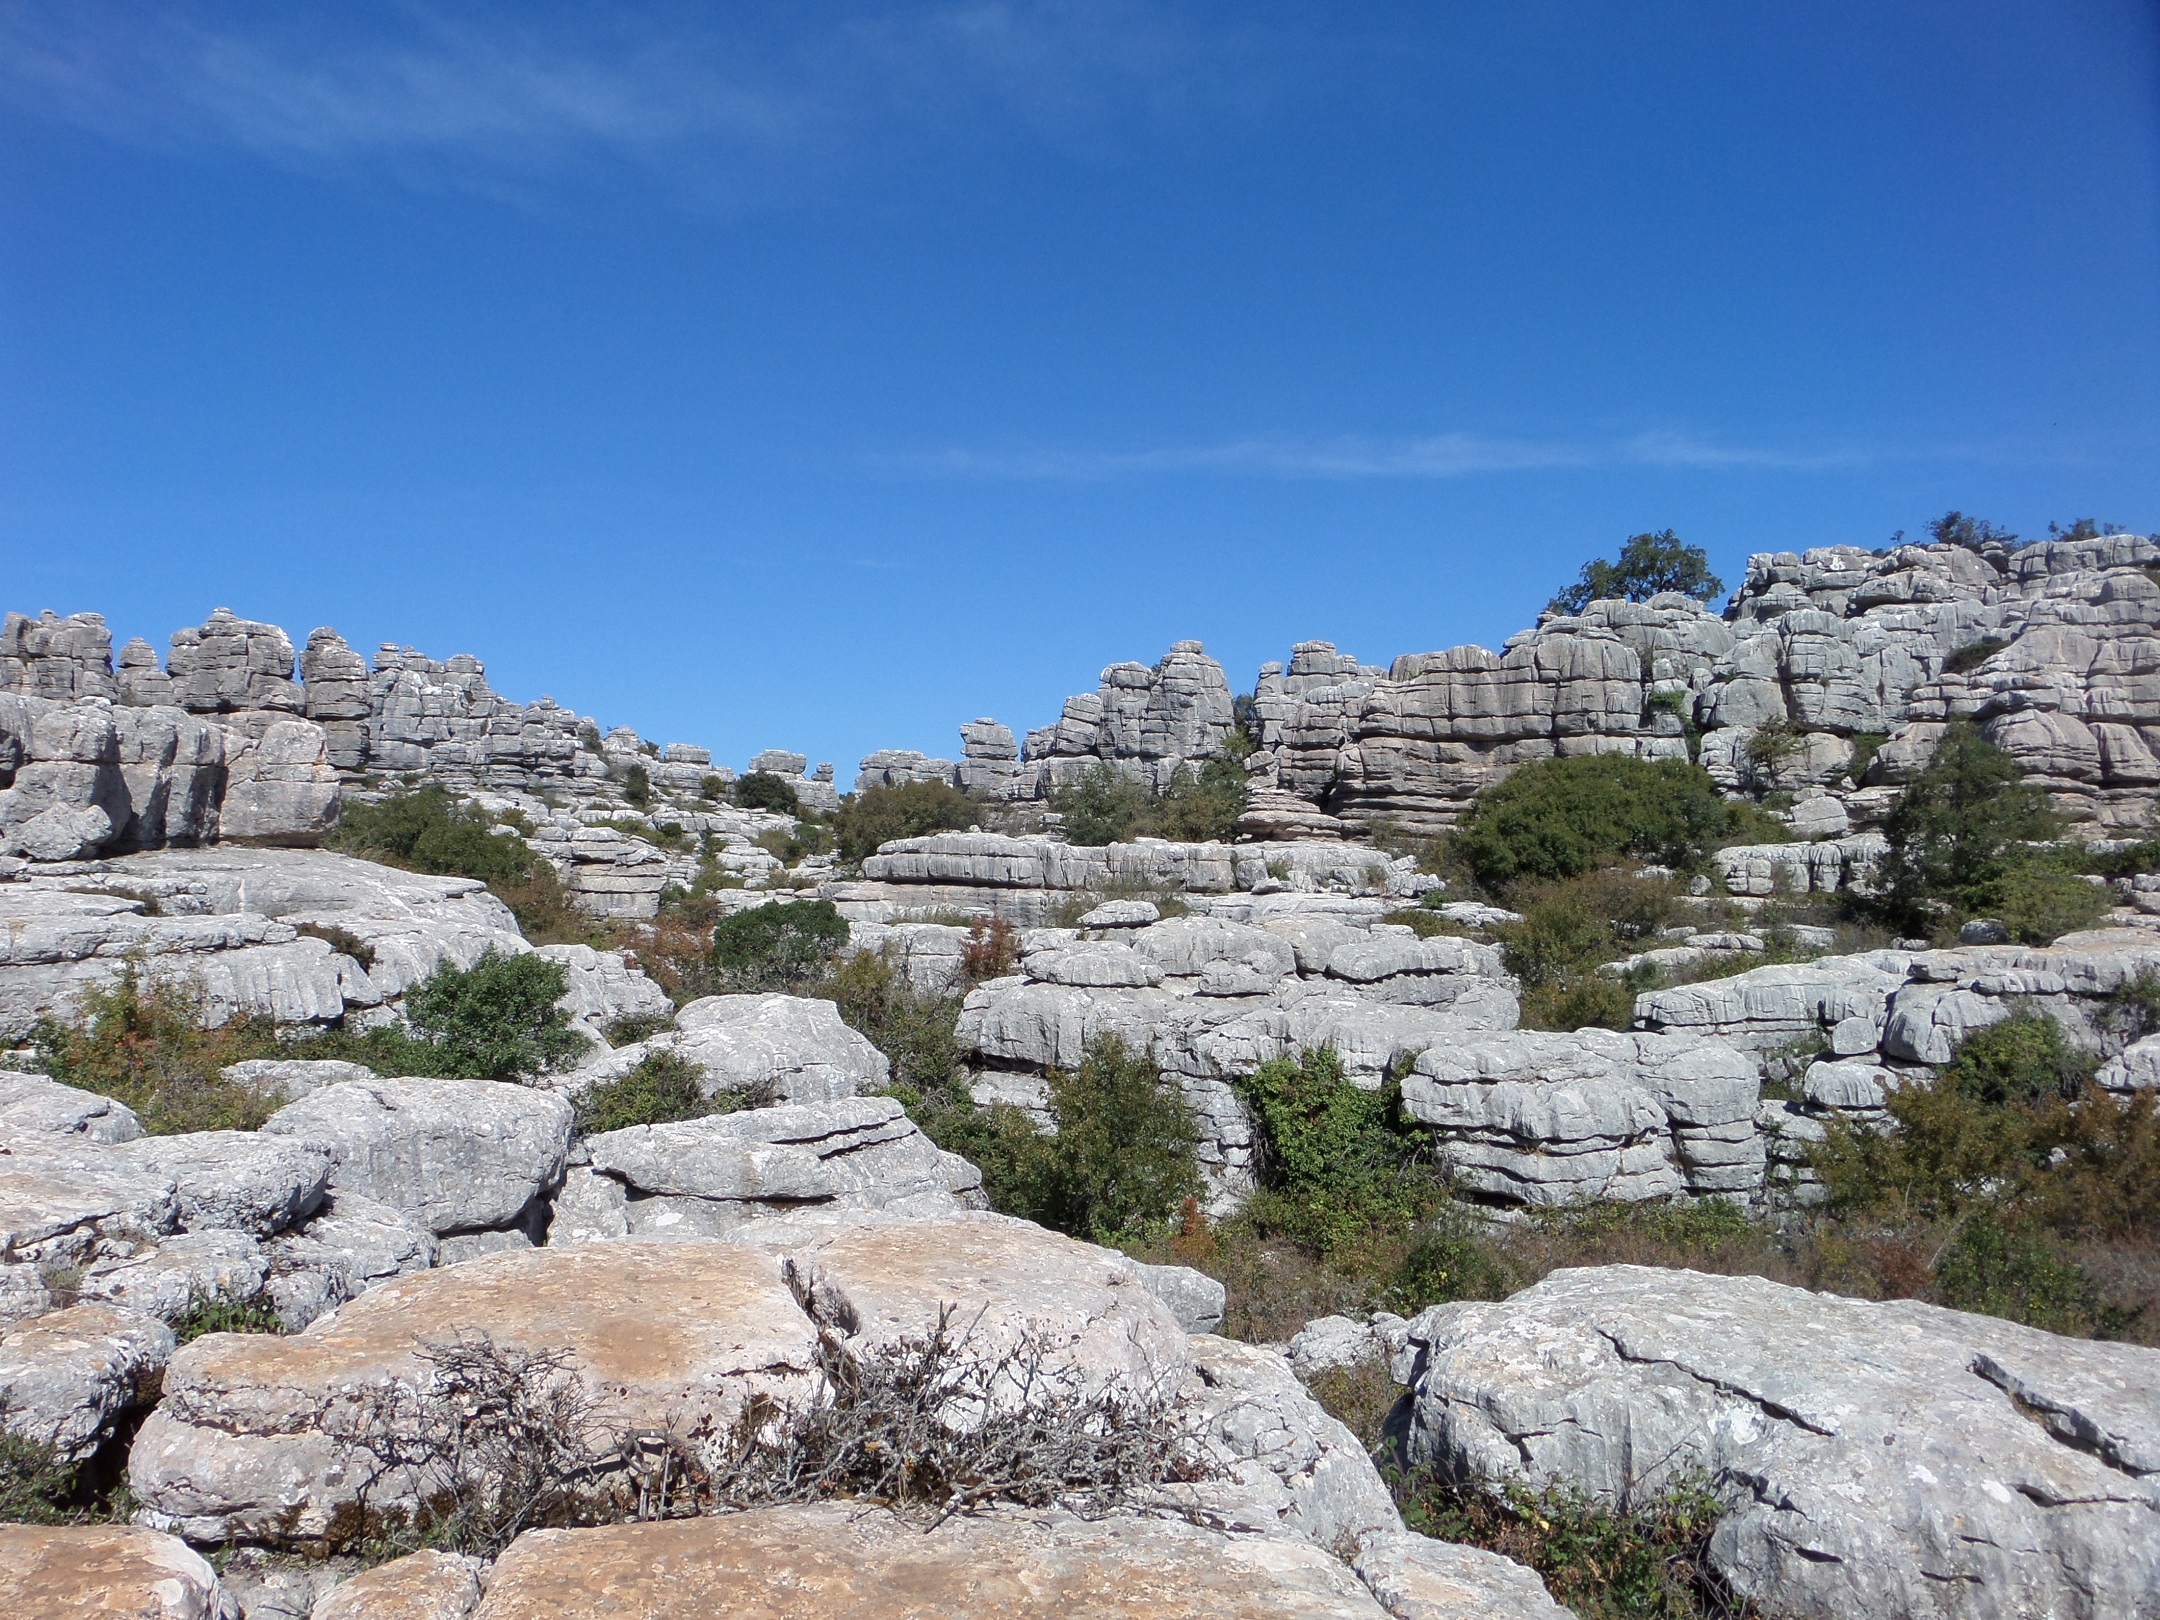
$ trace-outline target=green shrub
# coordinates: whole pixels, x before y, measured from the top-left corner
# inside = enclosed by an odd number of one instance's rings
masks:
[[[1966,1220],[1934,1269],[1936,1290],[1943,1305],[2004,1318],[2056,1333],[2089,1336],[2103,1313],[2091,1277],[2043,1234],[2026,1223],[2011,1223],[1983,1212]]]
[[[1522,1025],[1526,1028],[1568,1030],[1592,1026],[1626,1029],[1631,1022],[1637,985],[1596,970],[1642,947],[1673,917],[1678,898],[1670,880],[1635,877],[1614,868],[1604,868],[1568,880],[1520,885],[1512,897],[1522,914],[1522,921],[1496,925],[1490,932],[1501,945],[1504,962],[1522,986]]]
[[[1994,910],[2003,898],[2001,886],[2019,844],[2054,837],[2059,820],[2042,791],[2023,782],[2015,760],[1986,740],[1970,721],[1951,722],[1930,763],[1902,790],[1884,825],[1889,848],[1878,868],[1876,909],[1894,925],[1914,933],[1933,929],[1947,913],[1981,914]]]
[[[970,827],[982,819],[982,807],[965,793],[945,782],[913,781],[871,787],[848,797],[833,821],[841,860],[858,864],[887,842]]]
[[[276,1311],[263,1300],[243,1301],[214,1296],[197,1296],[171,1325],[178,1343],[186,1344],[209,1333],[277,1334],[284,1330]]]
[[[264,1018],[237,1018],[215,1029],[203,1028],[204,1004],[198,987],[174,980],[148,981],[131,965],[112,983],[83,992],[73,1024],[43,1018],[31,1035],[39,1066],[55,1080],[122,1101],[139,1116],[147,1133],[158,1135],[225,1129],[256,1130],[280,1104],[278,1100],[220,1078],[224,1067],[248,1059],[285,1055],[273,1026]]]
[[[492,885],[524,883],[540,863],[519,835],[493,830],[481,812],[461,806],[446,789],[434,784],[416,790],[394,792],[375,804],[353,801],[343,806],[339,825],[325,841],[327,847],[365,858],[380,860],[435,874],[477,878]]]
[[[1411,1317],[1432,1305],[1451,1301],[1501,1299],[1513,1289],[1515,1279],[1461,1205],[1443,1202],[1419,1229],[1398,1268],[1386,1281],[1381,1301],[1388,1310]]]
[[[1149,821],[1153,797],[1143,783],[1107,764],[1090,767],[1077,782],[1052,794],[1052,807],[1061,817],[1066,839],[1076,845],[1099,846],[1128,841],[1137,836]]]
[[[783,777],[771,772],[753,771],[735,780],[732,791],[735,803],[742,808],[794,815],[799,812],[800,806],[796,791]]]
[[[1809,1154],[1834,1212],[1844,1216],[1877,1214],[1923,1221],[1953,1220],[1973,1209],[1994,1207],[2028,1170],[2033,1128],[2024,1110],[1989,1106],[1956,1082],[1910,1084],[1888,1094],[1886,1128],[1831,1118],[1825,1140]]]
[[[1388,913],[1381,919],[1385,923],[1409,927],[1421,939],[1440,937],[1467,937],[1470,931],[1464,924],[1454,922],[1427,906],[1409,906]]]
[[[1373,1227],[1404,1229],[1438,1199],[1438,1178],[1421,1154],[1422,1133],[1397,1128],[1395,1088],[1363,1090],[1347,1079],[1337,1053],[1325,1047],[1266,1063],[1235,1086],[1259,1125],[1263,1148],[1263,1190],[1256,1216],[1268,1227],[1310,1243],[1325,1255],[1365,1235]]]
[[[653,791],[649,771],[642,762],[633,762],[627,768],[623,776],[622,795],[625,802],[635,809],[642,811],[649,808],[653,799]]]
[[[0,1427],[0,1524],[53,1524],[77,1522],[88,1516],[75,1507],[80,1485],[80,1471],[61,1460],[55,1448]],[[7,1403],[0,1398],[0,1418],[5,1418]]]
[[[1991,546],[2017,547],[2020,538],[2014,533],[1998,527],[1989,522],[1952,509],[1942,518],[1930,521],[1926,526],[1933,542],[1957,545],[1977,552]]]
[[[1231,750],[1195,766],[1188,765],[1179,771],[1164,794],[1156,795],[1143,783],[1107,764],[1090,767],[1077,782],[1052,794],[1052,808],[1060,814],[1066,838],[1075,845],[1100,846],[1156,836],[1184,842],[1229,841],[1248,802],[1245,772]]]
[[[1675,761],[1645,761],[1616,753],[1528,762],[1480,793],[1454,839],[1453,850],[1488,887],[1499,888],[1520,880],[1574,877],[1623,856],[1647,857],[1677,868],[1692,868],[1734,824],[1734,817],[1705,770]]]
[[[585,1050],[586,1039],[568,1026],[568,1014],[556,1004],[566,991],[563,967],[534,953],[504,954],[490,947],[470,970],[460,970],[447,960],[405,995],[405,1013],[411,1026],[436,1049],[440,1073],[450,1077],[504,1079],[533,1076],[563,1067]]]
[[[829,900],[775,902],[725,917],[714,926],[711,953],[712,966],[723,982],[741,991],[776,990],[800,987],[824,973],[848,940],[849,926]]]
[[[2011,645],[2006,639],[1990,637],[1981,639],[1954,650],[1944,661],[1943,670],[1945,674],[1963,674],[1975,670],[1989,658]]]
[[[1196,1155],[1198,1128],[1174,1081],[1167,1081],[1149,1055],[1133,1052],[1113,1035],[1091,1041],[1077,1070],[1053,1072],[1049,1079],[1049,1109],[1057,1134],[1034,1140],[1032,1153],[1020,1170],[1019,1195],[1026,1207],[1015,1212],[1076,1236],[1100,1242],[1161,1224],[1202,1190]]]
[[[2071,1044],[2056,1019],[2039,1013],[2023,1011],[1967,1034],[1943,1072],[1942,1083],[1956,1086],[1964,1095],[1987,1108],[2000,1108],[2013,1104],[2031,1106],[2051,1097],[2075,1099],[2095,1072],[2097,1061]]]
[[[2079,874],[2037,864],[2011,865],[1998,882],[1994,915],[2018,943],[2044,946],[2066,933],[2095,927],[2104,920],[2112,902],[2108,893]]]
[[[1846,770],[1847,779],[1854,786],[1861,785],[1879,750],[1888,739],[1885,733],[1864,732],[1855,734],[1850,738],[1851,749]]]
[[[575,1102],[575,1120],[578,1131],[587,1136],[643,1125],[654,1125],[696,1119],[742,1106],[746,1100],[723,1093],[708,1098],[701,1087],[702,1071],[675,1053],[664,1049],[648,1054],[632,1069],[617,1078],[590,1086]]]
[[[1427,1477],[1396,1481],[1396,1491],[1407,1528],[1434,1538],[1498,1552],[1536,1571],[1554,1598],[1583,1620],[1682,1620],[1751,1612],[1726,1589],[1709,1564],[1709,1545],[1724,1506],[1708,1480],[1688,1475],[1619,1507],[1591,1499],[1571,1487],[1555,1486],[1540,1490],[1512,1481],[1494,1496]]]
[[[1641,602],[1664,592],[1678,592],[1706,602],[1724,592],[1723,582],[1710,572],[1705,550],[1683,544],[1672,529],[1628,537],[1616,565],[1599,558],[1583,565],[1578,581],[1555,595],[1546,606],[1549,612],[1578,615],[1594,600],[1613,599]]]

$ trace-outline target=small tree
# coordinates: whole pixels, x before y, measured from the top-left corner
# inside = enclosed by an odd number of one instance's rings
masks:
[[[1078,1069],[1050,1075],[1048,1104],[1057,1135],[1039,1142],[1024,1172],[1026,1215],[1074,1235],[1101,1241],[1161,1223],[1202,1190],[1196,1157],[1197,1131],[1193,1115],[1174,1083],[1166,1080],[1150,1055],[1134,1052],[1115,1036],[1101,1036],[1088,1045]]]
[[[625,802],[633,808],[643,811],[651,805],[653,798],[650,773],[642,762],[633,762],[628,767],[624,775],[622,792]]]
[[[1063,829],[1070,843],[1086,846],[1100,846],[1127,841],[1137,835],[1149,817],[1151,796],[1142,782],[1106,763],[1089,767],[1077,782],[1052,793],[1052,808],[1061,816]]]
[[[1726,587],[1710,570],[1705,550],[1684,544],[1672,529],[1630,536],[1615,564],[1599,558],[1585,564],[1576,583],[1557,593],[1548,604],[1548,612],[1577,615],[1594,600],[1615,599],[1640,602],[1662,593],[1677,592],[1704,602],[1721,594]]]
[[[1952,509],[1941,518],[1932,521],[1926,526],[1935,543],[1953,544],[1978,553],[1988,547],[2014,548],[2020,541],[2016,534],[1986,521]]]
[[[873,786],[850,796],[834,819],[838,853],[846,862],[859,863],[888,841],[971,827],[981,818],[981,807],[967,794],[943,781],[911,781]]]
[[[789,989],[818,978],[847,942],[850,928],[829,900],[775,902],[723,918],[714,928],[711,960],[721,979],[743,991]]]
[[[496,1079],[528,1077],[561,1068],[585,1050],[586,1039],[568,1026],[568,1013],[557,1004],[566,990],[563,966],[533,953],[509,955],[490,947],[468,971],[446,961],[406,994],[405,1011],[410,1024],[437,1049],[440,1073],[450,1077]]]
[[[2059,820],[2042,791],[2022,782],[2016,761],[1989,742],[1970,721],[1952,721],[1930,762],[1901,793],[1884,825],[1889,848],[1878,871],[1879,905],[1892,925],[1915,931],[1931,927],[1945,911],[1972,913],[1989,909],[2001,899],[2001,887],[2020,843],[2054,837]]]
[[[737,779],[733,788],[735,804],[746,809],[764,810],[789,815],[798,813],[800,806],[796,791],[784,778],[772,772],[753,771]]]

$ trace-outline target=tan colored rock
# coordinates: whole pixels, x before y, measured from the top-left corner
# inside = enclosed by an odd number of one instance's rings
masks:
[[[1150,1292],[1137,1266],[1125,1257],[1015,1219],[988,1214],[843,1228],[788,1253],[787,1278],[813,1318],[867,1349],[928,1336],[945,1306],[973,1354],[1002,1359],[1032,1335],[1051,1351],[1047,1370],[1075,1372],[1084,1388],[1173,1396],[1192,1367],[1188,1337],[1173,1313]]]
[[[349,1428],[362,1392],[425,1377],[419,1346],[481,1331],[504,1349],[565,1349],[606,1422],[636,1429],[690,1428],[705,1418],[725,1426],[753,1394],[800,1400],[814,1387],[815,1336],[770,1256],[731,1245],[624,1243],[516,1251],[388,1281],[293,1336],[210,1335],[183,1349],[167,1371],[163,1401],[139,1434],[130,1457],[130,1483],[141,1503],[194,1539],[256,1538],[281,1542],[320,1535],[337,1507],[355,1500],[366,1483],[367,1459],[328,1431]],[[377,1507],[398,1501],[393,1484],[370,1493]]]
[[[437,1551],[422,1551],[369,1570],[324,1595],[314,1605],[308,1620],[465,1620],[480,1600],[481,1590],[476,1561]]]
[[[240,1620],[240,1609],[225,1596],[212,1569],[200,1556],[173,1537],[137,1527],[0,1525],[0,1615],[30,1620]]]
[[[1572,1612],[1554,1601],[1534,1571],[1498,1554],[1405,1532],[1371,1537],[1361,1548],[1355,1563],[1355,1571],[1396,1620],[1572,1620]]]
[[[1265,1537],[1225,1537],[1181,1522],[1122,1517],[1089,1522],[1061,1515],[954,1517],[929,1534],[880,1512],[831,1504],[761,1510],[722,1518],[526,1534],[498,1561],[476,1620],[769,1620],[928,1620],[932,1617],[991,1616],[1006,1620],[1380,1620],[1386,1615],[1347,1569],[1306,1542]]]

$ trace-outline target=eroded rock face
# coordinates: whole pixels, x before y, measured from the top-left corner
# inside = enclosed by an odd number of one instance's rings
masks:
[[[136,1527],[0,1525],[0,1614],[58,1620],[242,1620],[239,1606],[228,1598],[208,1563],[175,1537]]]
[[[1087,1392],[1113,1389],[1164,1400],[1176,1395],[1193,1363],[1187,1333],[1149,1289],[1136,1266],[1122,1256],[1008,1217],[977,1216],[844,1227],[787,1250],[787,1276],[809,1315],[862,1351],[928,1338],[947,1309],[954,1334],[964,1334],[967,1355],[1005,1362],[1017,1397],[1022,1373],[1011,1353],[1032,1335],[1047,1350],[1046,1372],[1073,1375]]]
[[[937,1614],[999,1614],[1018,1620],[1326,1620],[1381,1620],[1386,1614],[1346,1567],[1301,1539],[1252,1536],[1226,1537],[1183,1523],[1127,1515],[1092,1521],[1054,1514],[955,1516],[928,1533],[884,1514],[831,1505],[763,1509],[715,1519],[526,1534],[496,1565],[477,1620],[694,1620],[724,1612],[807,1620],[845,1613],[868,1620]]]
[[[770,1256],[729,1244],[621,1244],[510,1253],[388,1281],[291,1338],[214,1334],[185,1347],[167,1368],[163,1399],[135,1441],[129,1463],[131,1487],[148,1510],[192,1539],[288,1540],[319,1535],[337,1507],[352,1502],[377,1469],[349,1440],[354,1400],[363,1390],[427,1378],[419,1347],[483,1331],[501,1348],[569,1350],[574,1371],[611,1421],[639,1429],[690,1429],[707,1417],[724,1428],[753,1394],[790,1399],[808,1395],[815,1370],[815,1335]],[[378,1506],[409,1503],[411,1482],[385,1474],[369,1495]]]
[[[1611,1502],[1690,1469],[1724,1481],[1731,1507],[1710,1544],[1713,1565],[1768,1616],[2093,1616],[2144,1613],[2160,1599],[2160,1351],[2061,1338],[1998,1320],[1909,1302],[1867,1303],[1741,1278],[1633,1267],[1563,1270],[1502,1304],[1437,1306],[1412,1325],[1422,1352],[1412,1380],[1411,1460],[1469,1484],[1561,1483]]]
[[[329,1186],[406,1210],[436,1235],[502,1229],[538,1219],[536,1206],[560,1184],[568,1155],[573,1109],[562,1097],[502,1082],[377,1078],[325,1086],[274,1114],[261,1128],[265,1136],[283,1138],[323,1155],[329,1163]]]
[[[691,1002],[675,1014],[676,1030],[594,1056],[576,1072],[579,1086],[625,1075],[653,1052],[670,1051],[697,1068],[706,1095],[724,1092],[762,1103],[820,1104],[884,1087],[890,1076],[890,1063],[875,1046],[843,1022],[833,1002],[778,994],[714,996]]]
[[[862,1097],[815,1105],[776,1106],[669,1124],[633,1127],[588,1138],[583,1147],[588,1161],[557,1203],[547,1241],[555,1245],[623,1237],[694,1240],[722,1236],[744,1222],[775,1211],[882,1211],[904,1216],[930,1216],[983,1207],[981,1171],[963,1159],[937,1148],[891,1097]]]

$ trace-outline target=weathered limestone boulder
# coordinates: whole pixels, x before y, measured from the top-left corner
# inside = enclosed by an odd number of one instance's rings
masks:
[[[341,1060],[289,1059],[248,1059],[219,1070],[222,1080],[245,1087],[258,1095],[282,1103],[293,1102],[328,1086],[346,1082],[365,1082],[379,1078],[367,1065]]]
[[[1192,1268],[1176,1265],[1162,1265],[1136,1262],[1144,1285],[1167,1308],[1186,1331],[1195,1334],[1212,1333],[1219,1327],[1227,1305],[1227,1290],[1220,1281]]]
[[[1125,1515],[1090,1520],[1059,1513],[955,1515],[928,1532],[889,1516],[836,1503],[757,1510],[723,1517],[524,1535],[497,1563],[475,1620],[678,1620],[729,1612],[808,1620],[841,1614],[872,1620],[933,1615],[990,1614],[1026,1620],[1382,1620],[1387,1614],[1346,1567],[1308,1542],[1285,1537],[1227,1536],[1174,1520]]]
[[[101,614],[86,612],[60,616],[46,609],[35,619],[10,611],[0,623],[0,692],[64,701],[81,698],[115,699],[118,694],[111,661],[111,634]]]
[[[583,944],[558,944],[536,947],[534,953],[563,967],[567,989],[561,1001],[574,1026],[596,1041],[603,1041],[609,1026],[626,1019],[672,1018],[675,1008],[661,987],[638,970],[621,951],[602,951]]]
[[[1350,1431],[1321,1408],[1278,1353],[1205,1334],[1192,1338],[1193,1375],[1184,1393],[1197,1415],[1204,1446],[1223,1477],[1193,1490],[1193,1498],[1234,1527],[1299,1536],[1331,1552],[1356,1547],[1371,1536],[1401,1532],[1401,1518],[1372,1460]]]
[[[1760,1086],[1756,1064],[1740,1051],[1712,1039],[1585,1029],[1569,1034],[1524,1031],[1461,1036],[1422,1051],[1403,1083],[1403,1108],[1410,1117],[1432,1128],[1457,1180],[1484,1196],[1516,1203],[1556,1206],[1589,1198],[1654,1199],[1682,1192],[1751,1195],[1762,1188],[1765,1152],[1755,1125]]]
[[[330,1161],[326,1151],[256,1132],[212,1131],[160,1137],[145,1137],[120,1149],[126,1158],[154,1174],[171,1178],[176,1187],[178,1227],[183,1231],[231,1230],[269,1237],[305,1219],[320,1204],[328,1184]]]
[[[891,1097],[859,1097],[818,1104],[766,1107],[664,1125],[638,1126],[589,1137],[582,1147],[589,1165],[574,1173],[555,1209],[547,1240],[553,1245],[627,1237],[699,1240],[723,1235],[744,1222],[778,1210],[888,1211],[899,1215],[938,1215],[982,1205],[981,1172],[961,1158],[937,1148]]]
[[[572,1106],[559,1096],[504,1082],[378,1078],[326,1086],[274,1113],[261,1131],[318,1151],[330,1161],[329,1186],[405,1210],[437,1236],[530,1224],[563,1178],[572,1128]]]
[[[1911,958],[1907,953],[1879,951],[1806,963],[1767,966],[1724,978],[1643,993],[1636,999],[1636,1024],[1653,1031],[1715,1039],[1749,1052],[1767,1053],[1828,1033],[1836,1056],[1855,1056],[1876,1050],[1888,1017],[1889,1000],[1905,984]]]
[[[293,680],[294,656],[291,640],[277,626],[241,619],[221,606],[200,626],[174,632],[166,660],[175,702],[194,713],[274,711],[298,715],[304,708],[302,691]]]
[[[0,1614],[45,1620],[241,1620],[241,1611],[222,1589],[216,1574],[203,1558],[172,1536],[132,1526],[56,1526],[0,1525]]]
[[[669,1051],[698,1068],[706,1095],[727,1093],[761,1103],[818,1104],[850,1098],[884,1086],[890,1078],[890,1063],[874,1045],[843,1022],[834,1002],[778,994],[710,996],[688,1004],[676,1014],[676,1030],[596,1055],[575,1073],[579,1087],[625,1075],[654,1051]]]
[[[415,1553],[364,1572],[324,1595],[313,1607],[307,1620],[466,1620],[481,1599],[480,1571],[477,1560],[432,1550]]]
[[[173,1231],[178,1217],[178,1194],[173,1178],[128,1160],[119,1149],[68,1136],[28,1133],[0,1140],[0,1262],[64,1267],[84,1265],[109,1253],[133,1254],[141,1245]]]
[[[385,1507],[410,1503],[411,1480],[377,1471],[354,1436],[355,1404],[366,1391],[401,1383],[424,1387],[428,1372],[420,1348],[483,1329],[498,1347],[568,1350],[575,1375],[611,1423],[687,1434],[704,1420],[726,1428],[750,1398],[802,1399],[813,1387],[816,1337],[770,1256],[730,1244],[621,1244],[508,1253],[387,1282],[291,1337],[212,1334],[184,1348],[167,1368],[163,1398],[137,1438],[129,1458],[130,1485],[152,1519],[193,1539],[287,1541],[315,1536],[373,1478],[370,1502]]]
[[[2149,1036],[2131,1045],[2102,1068],[2096,1077],[2097,1083],[2105,1089],[2120,1093],[2160,1089],[2160,1036]]]
[[[1167,1401],[1184,1385],[1194,1363],[1188,1335],[1125,1257],[1008,1217],[973,1215],[918,1221],[843,1226],[788,1250],[785,1263],[790,1283],[810,1316],[862,1352],[929,1337],[947,1309],[967,1355],[1002,1365],[1008,1379],[995,1387],[1010,1399],[1024,1396],[1013,1354],[1031,1336],[1045,1353],[1044,1373],[1069,1377],[1086,1393],[1114,1390]]]
[[[327,740],[321,728],[305,720],[282,720],[268,726],[260,738],[248,740],[228,755],[226,785],[219,812],[218,829],[221,839],[308,848],[336,826],[340,802],[337,774],[329,762]]]
[[[0,1138],[11,1139],[24,1134],[47,1133],[102,1144],[130,1142],[144,1135],[140,1122],[131,1109],[110,1098],[57,1082],[44,1075],[0,1070]]]
[[[413,1215],[350,1191],[332,1191],[306,1224],[263,1245],[266,1278],[263,1294],[287,1331],[295,1331],[382,1282],[434,1266],[440,1249],[434,1234]]]
[[[1361,1545],[1353,1563],[1356,1574],[1395,1620],[1572,1620],[1572,1612],[1556,1603],[1533,1571],[1498,1554],[1406,1532],[1371,1536]]]
[[[1625,1500],[1689,1469],[1719,1479],[1729,1507],[1710,1544],[1711,1565],[1768,1616],[2094,1616],[2142,1613],[2160,1603],[2160,1351],[2060,1338],[2011,1323],[1904,1301],[1869,1304],[1748,1278],[1619,1266],[1561,1271],[1502,1304],[1436,1306],[1412,1326],[1423,1353],[1414,1374],[1408,1448],[1412,1462],[1491,1489],[1516,1480],[1573,1487],[1603,1501]]]
[[[213,1300],[235,1303],[252,1302],[261,1296],[270,1270],[260,1242],[249,1233],[229,1229],[177,1234],[159,1240],[156,1246],[128,1256],[110,1256],[82,1269],[73,1291],[79,1300],[116,1306],[173,1323],[196,1304]]]
[[[0,1338],[0,1404],[8,1431],[53,1449],[60,1461],[74,1463],[88,1459],[110,1435],[119,1416],[138,1404],[174,1351],[174,1334],[163,1322],[140,1313],[101,1304],[78,1304],[22,1323]]]

